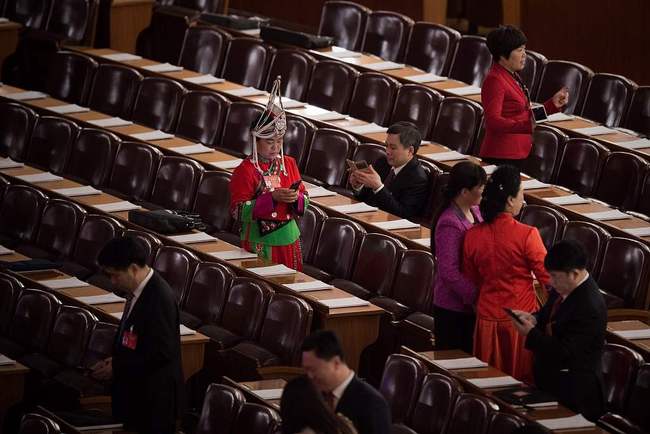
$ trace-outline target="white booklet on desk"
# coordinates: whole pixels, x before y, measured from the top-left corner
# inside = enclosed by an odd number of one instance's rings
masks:
[[[332,111],[328,112],[309,116],[311,118],[315,120],[317,120],[325,122],[329,121],[342,120],[347,118],[347,115]]]
[[[522,183],[524,190],[541,189],[550,187],[550,184],[542,182],[538,180],[534,179],[530,179],[530,180],[523,181]]]
[[[15,251],[7,248],[3,246],[0,245],[0,255],[7,255],[15,253]]]
[[[242,162],[244,160],[240,159],[233,159],[231,160],[227,160],[211,162],[209,164],[218,168],[224,169],[224,170],[237,168]]]
[[[221,78],[214,77],[213,75],[207,74],[193,77],[185,78],[182,80],[195,84],[199,84],[203,85],[208,84],[213,84],[225,82],[225,79]]]
[[[410,221],[406,219],[401,219],[397,220],[392,220],[380,222],[372,222],[372,224],[382,229],[387,230],[391,230],[410,229],[419,228],[420,226],[419,224]]]
[[[613,331],[613,333],[626,339],[632,340],[643,339],[650,339],[650,327],[645,329],[635,330]]]
[[[446,359],[442,360],[438,359],[434,360],[431,360],[431,362],[445,369],[453,370],[454,369],[461,369],[478,368],[487,367],[488,364],[475,357],[464,357],[466,358]]]
[[[566,205],[583,204],[590,203],[590,200],[582,197],[576,194],[569,195],[552,197],[547,197],[544,199],[553,204],[558,205]]]
[[[341,49],[338,51],[334,51],[324,52],[313,50],[309,50],[317,54],[337,59],[346,58],[361,57],[362,53],[351,51],[345,49]],[[333,49],[337,47],[333,47]]]
[[[111,213],[112,212],[127,211],[141,208],[141,206],[132,203],[128,201],[121,201],[117,202],[93,205],[97,208],[105,212]]]
[[[502,376],[500,377],[476,378],[467,379],[470,382],[480,388],[492,388],[512,386],[518,385],[522,384],[522,382],[510,376]]]
[[[276,400],[281,398],[283,391],[283,389],[262,389],[258,390],[251,390],[252,393],[256,395],[260,398],[266,400]]]
[[[389,129],[373,123],[368,124],[345,127],[345,129],[357,134],[369,134],[376,133],[385,132]]]
[[[40,173],[27,175],[20,175],[16,177],[26,182],[35,183],[46,182],[50,182],[63,180],[63,177],[47,172]]]
[[[174,135],[158,130],[149,132],[139,133],[130,134],[131,137],[141,140],[146,141],[152,141],[159,140],[170,139],[174,137]]]
[[[19,92],[3,94],[3,96],[14,100],[22,101],[26,101],[38,99],[45,99],[48,95],[44,93],[36,91],[25,91],[23,92]]]
[[[635,236],[642,237],[650,236],[650,225],[649,227],[629,228],[624,228],[623,230],[628,233]]]
[[[628,219],[632,218],[632,216],[618,210],[608,210],[610,211],[595,212],[591,213],[587,213],[581,214],[585,217],[598,221],[619,220],[624,219]]]
[[[547,116],[547,118],[545,122],[553,122],[566,121],[575,119],[575,116],[566,114],[561,112],[557,112],[559,113],[554,113]]]
[[[257,254],[248,251],[240,248],[241,249],[216,252],[209,252],[208,254],[220,259],[225,260],[233,260],[248,259],[252,259],[257,258]]]
[[[354,307],[361,306],[365,306],[370,304],[370,302],[357,297],[348,297],[344,298],[333,299],[323,300],[317,300],[321,303],[325,305],[330,309],[337,308]]]
[[[406,79],[419,83],[426,83],[443,81],[447,80],[447,77],[442,76],[438,76],[434,74],[430,73],[425,73],[427,74],[422,74],[404,77]]]
[[[318,187],[307,188],[307,192],[310,198],[314,198],[331,196],[335,196],[336,192],[331,191],[323,187],[318,186]]]
[[[549,419],[541,419],[537,420],[538,423],[551,430],[575,429],[582,428],[594,427],[596,425],[589,421],[580,414],[576,414],[576,415],[568,417]]]
[[[184,155],[191,155],[203,153],[207,153],[214,152],[214,149],[206,146],[202,144],[194,144],[192,145],[182,146],[170,148],[170,150]]]
[[[59,189],[55,189],[54,192],[69,197],[73,197],[93,195],[97,195],[102,194],[102,191],[95,188],[91,186],[82,186],[80,187],[76,187]]]
[[[382,71],[398,69],[404,68],[406,66],[403,64],[397,63],[390,61],[384,61],[380,62],[367,64],[364,64],[363,66],[376,71]]]
[[[595,136],[599,135],[612,134],[618,131],[611,129],[604,126],[596,126],[594,127],[576,128],[571,130],[577,133],[582,134],[589,136]]]
[[[461,160],[467,159],[467,156],[456,151],[449,151],[445,152],[432,153],[424,155],[424,156],[438,162],[450,161]]]
[[[371,206],[363,202],[351,204],[332,206],[331,208],[336,211],[346,214],[349,214],[378,211],[378,207]]]
[[[87,282],[82,281],[75,277],[70,277],[72,278],[56,279],[44,280],[37,282],[52,289],[60,289],[80,287],[90,286]]]
[[[182,71],[183,67],[166,63],[161,63],[163,64],[158,64],[145,66],[142,68],[149,71],[161,73],[167,72],[171,72]]]
[[[224,92],[234,96],[244,97],[249,96],[265,95],[267,91],[257,89],[253,87],[245,87],[241,88],[226,90]]]
[[[92,296],[76,297],[77,300],[83,303],[90,305],[117,303],[125,302],[126,300],[124,298],[120,297],[113,293],[104,294]]]
[[[466,86],[454,88],[449,88],[444,90],[455,95],[462,96],[474,95],[482,93],[481,92],[481,88],[477,86]]]
[[[246,270],[248,271],[264,277],[277,276],[295,274],[296,270],[289,268],[282,264],[270,266],[261,267],[249,268]]]
[[[122,119],[118,117],[107,118],[94,120],[89,120],[88,122],[96,126],[103,127],[115,127],[132,125],[134,123],[131,121]]]
[[[633,149],[631,150],[637,149],[650,148],[650,140],[648,139],[639,139],[630,141],[622,142],[616,142],[615,145],[623,147],[627,149]]]
[[[282,285],[297,292],[305,292],[323,290],[331,289],[333,287],[326,283],[319,280],[314,280],[314,281],[294,283],[284,284]]]
[[[13,160],[10,158],[0,158],[0,169],[16,168],[23,167],[24,167],[24,163],[17,162]]]
[[[60,114],[72,114],[76,113],[87,112],[91,110],[89,108],[80,106],[76,104],[67,104],[69,105],[51,106],[46,109],[56,112]]]
[[[101,57],[111,60],[120,62],[125,61],[139,60],[143,58],[139,55],[135,55],[130,53],[116,53],[114,54],[110,54],[102,55]]]
[[[197,333],[195,330],[189,328],[182,324],[181,324],[179,328],[180,335],[182,336],[193,335]]]
[[[16,363],[15,360],[11,359],[8,357],[4,355],[0,354],[0,366],[14,365]]]
[[[204,232],[198,232],[194,233],[180,235],[170,236],[169,238],[175,241],[180,243],[189,244],[207,242],[216,241],[216,238]]]

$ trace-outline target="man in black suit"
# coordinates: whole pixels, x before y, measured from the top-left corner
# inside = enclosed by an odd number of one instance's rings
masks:
[[[521,334],[526,336],[526,348],[534,352],[534,368],[535,382],[539,388],[557,397],[561,403],[585,416],[588,420],[597,420],[604,412],[604,392],[601,363],[607,319],[607,311],[605,302],[596,283],[586,270],[587,259],[583,247],[575,241],[564,240],[554,245],[549,251],[545,259],[545,266],[550,275],[553,288],[547,301],[540,311],[533,315],[522,311],[514,311],[522,323],[513,320],[513,324]]]
[[[380,393],[364,381],[358,378],[345,362],[340,344],[335,334],[331,331],[319,330],[307,337],[302,346],[302,365],[308,377],[322,394],[326,403],[337,413],[341,413],[352,421],[359,434],[386,434],[390,432],[391,421],[390,410],[387,403]]]
[[[430,187],[429,176],[419,161],[416,155],[421,141],[421,134],[413,124],[408,122],[397,122],[388,128],[386,142],[386,156],[379,159],[371,166],[366,169],[358,169],[351,171],[349,181],[358,199],[392,214],[408,219],[419,217],[423,215],[428,201]]]
[[[148,434],[170,434],[175,432],[175,424],[182,382],[179,323],[179,313],[173,292],[169,284],[146,264],[147,252],[141,241],[133,237],[121,237],[109,241],[98,256],[98,262],[104,272],[109,276],[114,287],[124,292],[127,300],[113,348],[112,357],[100,362],[93,368],[92,375],[101,380],[112,379],[112,397],[113,417],[118,421],[123,422],[126,429]]]

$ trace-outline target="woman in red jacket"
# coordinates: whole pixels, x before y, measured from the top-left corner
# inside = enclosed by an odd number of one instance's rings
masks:
[[[526,57],[525,46],[527,39],[523,32],[512,26],[502,26],[487,35],[487,45],[493,57],[493,64],[483,83],[481,95],[485,119],[485,135],[480,150],[480,157],[492,164],[510,164],[520,168],[523,162],[528,156],[532,147],[532,134],[535,123],[532,113],[529,92],[518,73],[524,68]],[[568,103],[568,89],[564,87],[543,104],[548,114],[557,112]]]

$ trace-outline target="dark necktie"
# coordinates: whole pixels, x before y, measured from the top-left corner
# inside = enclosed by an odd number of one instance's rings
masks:
[[[119,327],[119,334],[121,337],[121,334],[124,328],[124,326],[128,317],[131,305],[133,302],[133,297],[127,297],[127,300],[124,306],[124,311],[123,309],[121,321]]]
[[[395,176],[396,176],[395,173],[394,168],[391,168],[388,175],[387,176],[383,182],[384,186],[384,187],[388,188],[394,180]]]
[[[562,297],[558,296],[553,305],[550,312],[549,319],[546,325],[546,330],[545,330],[547,335],[551,336],[553,335],[552,331],[553,323],[554,325],[554,320],[561,303],[562,303],[563,299]]]

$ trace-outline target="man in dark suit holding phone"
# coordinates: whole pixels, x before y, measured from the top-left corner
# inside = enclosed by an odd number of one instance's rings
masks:
[[[575,241],[563,240],[554,245],[549,251],[545,259],[545,266],[550,275],[553,288],[545,305],[534,315],[521,311],[513,311],[519,320],[513,319],[513,323],[519,333],[526,336],[526,348],[534,352],[534,372],[536,384],[539,388],[556,396],[561,403],[574,410],[583,414],[587,419],[596,420],[604,413],[604,394],[601,361],[605,339],[607,316],[606,304],[595,281],[591,277],[586,269],[587,258],[582,246]]]
[[[386,142],[386,156],[379,159],[366,169],[352,168],[349,179],[355,195],[358,199],[392,214],[408,219],[419,217],[424,213],[429,195],[430,184],[428,175],[416,156],[421,140],[421,135],[413,123],[407,122],[397,122],[388,128]]]
[[[175,432],[175,425],[182,383],[179,322],[179,311],[173,291],[167,282],[146,264],[147,252],[141,241],[134,237],[119,237],[108,242],[98,256],[98,263],[116,288],[123,292],[127,299],[113,347],[112,357],[98,363],[92,370],[91,375],[100,380],[112,380],[112,397],[113,417],[124,424],[126,429],[146,434],[171,434]]]

